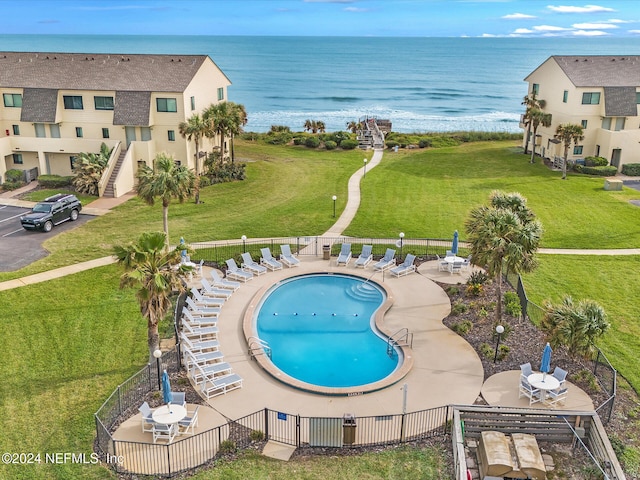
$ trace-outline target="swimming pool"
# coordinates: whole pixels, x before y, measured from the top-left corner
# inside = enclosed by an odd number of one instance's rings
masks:
[[[401,348],[388,348],[387,335],[381,332],[377,325],[390,305],[387,293],[380,285],[357,276],[329,273],[319,273],[297,276],[281,281],[266,290],[260,297],[252,314],[252,334],[268,344],[271,352],[271,359],[261,355],[257,360],[275,377],[299,388],[325,394],[354,394],[379,389],[397,380],[391,380],[402,364],[405,356]]]

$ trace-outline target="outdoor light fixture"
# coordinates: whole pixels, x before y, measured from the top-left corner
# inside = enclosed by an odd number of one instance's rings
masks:
[[[400,259],[402,259],[402,258],[403,240],[405,235],[404,232],[400,232],[399,235],[400,241],[399,239],[400,245]]]
[[[498,354],[501,337],[504,331],[504,326],[500,324],[496,326],[495,330],[497,334],[497,340],[494,358],[494,364],[496,363]]]
[[[246,253],[246,242],[247,238],[246,235],[242,235],[241,238],[241,239],[243,243],[243,253]]]
[[[366,177],[366,167],[368,159],[367,161],[366,157],[363,161],[364,165],[364,172],[363,177]]]
[[[160,359],[162,356],[162,352],[160,349],[156,349],[153,353],[153,355],[156,359],[157,365],[157,372],[158,386],[158,390],[161,390],[161,370]]]
[[[333,218],[337,217],[336,216],[336,204],[337,196],[335,195],[332,196],[333,204]]]

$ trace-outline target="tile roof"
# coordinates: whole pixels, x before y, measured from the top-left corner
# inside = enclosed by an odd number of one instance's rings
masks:
[[[604,87],[605,116],[610,117],[637,116],[637,110],[636,87]]]
[[[204,55],[111,54],[50,53],[34,52],[0,52],[0,88],[43,88],[73,90],[108,90],[133,91],[183,92],[208,56]]]
[[[604,56],[552,56],[552,57],[576,87],[636,87],[640,86],[640,56],[615,56],[608,55]]]
[[[23,93],[21,116],[20,120],[24,122],[45,123],[55,123],[57,104],[58,91],[54,89],[38,88],[24,88]]]
[[[151,92],[143,92],[117,91],[115,95],[113,125],[138,126],[149,126],[149,116],[151,97]]]

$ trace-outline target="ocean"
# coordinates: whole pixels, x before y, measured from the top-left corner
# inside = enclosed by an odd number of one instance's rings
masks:
[[[551,55],[640,54],[640,45],[635,38],[485,38],[287,37],[214,36],[0,35],[0,50],[97,53],[143,53],[208,54],[232,81],[227,99],[244,105],[248,115],[247,131],[266,132],[273,125],[285,125],[296,131],[302,130],[306,119],[324,121],[328,131],[345,130],[347,123],[365,116],[391,119],[394,131],[407,132],[483,131],[519,132],[518,122],[523,109],[521,103],[528,90],[524,78]]]

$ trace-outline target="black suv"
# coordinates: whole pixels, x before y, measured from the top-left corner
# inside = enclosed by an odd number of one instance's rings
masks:
[[[51,231],[53,226],[69,220],[76,221],[82,208],[81,202],[73,194],[57,194],[47,198],[42,202],[37,203],[29,214],[24,215],[20,218],[23,228],[30,230],[38,229],[47,232]]]

